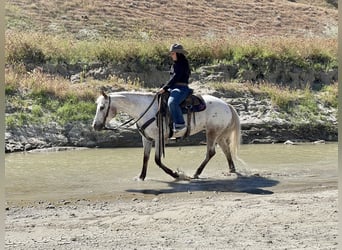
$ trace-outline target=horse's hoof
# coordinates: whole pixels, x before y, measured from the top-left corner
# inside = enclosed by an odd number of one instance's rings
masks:
[[[182,170],[178,169],[177,170],[176,175],[177,175],[179,176],[175,179],[180,180],[190,180],[191,178],[185,174]]]
[[[191,179],[191,177],[184,174],[179,174],[178,178],[175,179],[180,180],[185,180],[190,181]]]
[[[233,171],[228,171],[230,172],[223,172],[221,173],[225,176],[229,176],[233,177],[237,176],[237,175],[235,171],[231,172]]]
[[[144,181],[145,178],[139,177],[141,176],[137,176],[132,179],[135,181]]]

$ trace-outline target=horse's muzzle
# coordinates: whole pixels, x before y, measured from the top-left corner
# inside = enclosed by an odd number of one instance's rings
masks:
[[[102,124],[103,123],[99,124],[95,122],[92,124],[92,126],[95,131],[99,131],[104,129],[104,125]]]

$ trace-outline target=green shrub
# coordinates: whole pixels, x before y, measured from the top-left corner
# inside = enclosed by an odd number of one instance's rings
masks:
[[[282,110],[286,112],[291,112],[292,107],[297,103],[298,97],[298,93],[294,90],[290,90],[289,88],[267,84],[261,84],[260,87],[261,92],[266,94],[270,98],[273,105],[278,107]]]
[[[45,105],[50,102],[51,98],[55,95],[54,94],[50,92],[43,89],[34,89],[29,93],[29,97],[33,98],[37,104],[45,106],[43,105]]]
[[[322,89],[319,94],[320,101],[324,102],[323,103],[323,104],[331,106],[335,108],[339,107],[338,106],[338,83],[336,82],[335,84],[329,85],[325,85]]]
[[[313,114],[317,114],[318,112],[318,108],[316,99],[314,93],[308,88],[310,87],[306,87],[302,92],[301,97],[300,95],[299,103],[303,108],[304,109],[308,111],[306,112]]]
[[[6,126],[13,127],[21,126],[29,124],[33,121],[32,117],[29,113],[21,111],[19,111],[14,114],[13,114],[6,116],[5,123],[6,121]]]
[[[5,121],[6,127],[11,128],[16,128],[14,127],[18,126],[17,121],[15,117],[15,115],[8,115],[5,117]]]
[[[96,105],[93,103],[83,101],[79,102],[68,101],[58,108],[56,114],[58,120],[61,124],[65,124],[66,122],[77,121],[87,121],[92,119],[95,113],[96,109]]]
[[[35,105],[33,105],[31,111],[31,112],[33,116],[33,117],[38,118],[42,117],[44,113],[41,106]]]
[[[12,85],[5,85],[5,95],[14,95],[18,90],[16,86]]]

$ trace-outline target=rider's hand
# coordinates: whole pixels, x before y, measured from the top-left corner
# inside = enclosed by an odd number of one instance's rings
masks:
[[[160,88],[158,92],[160,94],[162,94],[166,91],[162,88]]]

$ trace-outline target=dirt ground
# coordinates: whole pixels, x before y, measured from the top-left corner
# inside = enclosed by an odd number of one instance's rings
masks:
[[[311,249],[337,249],[337,233],[338,229],[337,208],[337,180],[310,181],[310,176],[299,177],[297,182],[286,182],[286,177],[277,184],[270,182],[270,178],[258,175],[248,177],[239,176],[218,180],[207,180],[170,182],[170,191],[149,189],[148,180],[143,183],[144,188],[119,192],[114,195],[73,200],[18,202],[8,202],[6,210],[7,217],[6,226],[6,249],[113,249]]]

